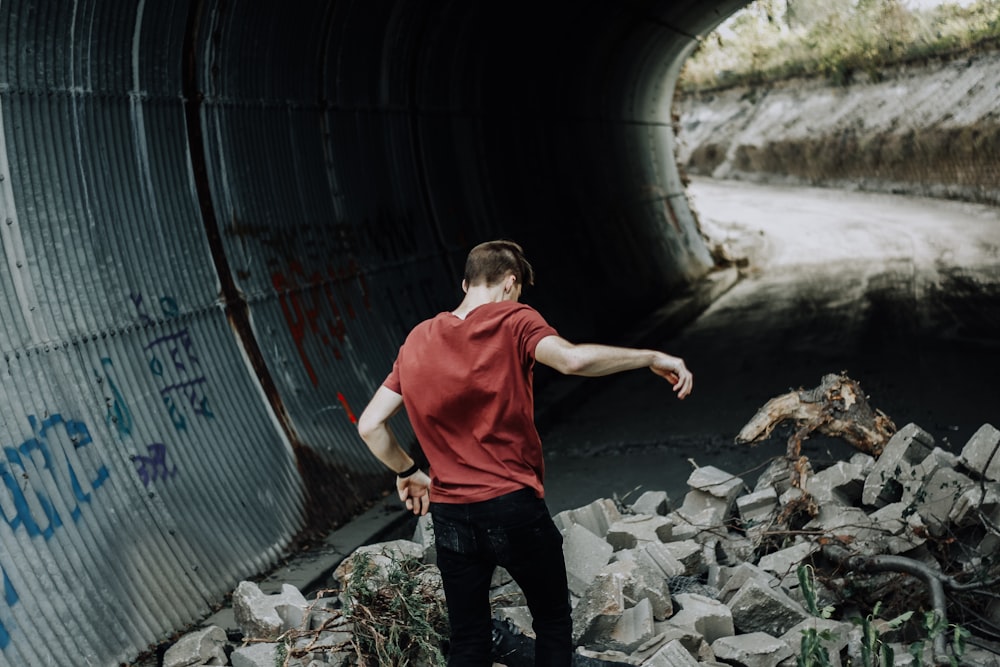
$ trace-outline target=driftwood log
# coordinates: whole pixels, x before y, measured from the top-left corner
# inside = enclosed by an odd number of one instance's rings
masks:
[[[891,419],[879,410],[872,408],[857,382],[842,374],[825,374],[819,386],[808,390],[800,389],[773,398],[766,403],[741,430],[736,437],[737,444],[754,444],[768,437],[777,425],[788,420],[795,421],[796,429],[788,439],[787,456],[792,461],[799,459],[802,440],[814,432],[833,437],[841,438],[857,449],[877,458],[897,428]]]

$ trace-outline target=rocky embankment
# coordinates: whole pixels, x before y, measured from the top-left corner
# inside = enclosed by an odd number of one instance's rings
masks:
[[[949,59],[906,64],[874,75],[857,74],[848,85],[832,85],[828,81],[797,79],[752,87],[733,88],[692,94],[679,94],[674,107],[677,126],[679,164],[691,174],[759,181],[796,183],[951,198],[990,204],[1000,203],[1000,54],[986,51]]]
[[[576,665],[735,666],[923,664],[1000,665],[1000,562],[1000,431],[985,423],[956,455],[936,447],[932,437],[916,424],[907,424],[871,454],[863,452],[816,471],[805,458],[775,458],[750,489],[740,478],[711,465],[692,469],[688,493],[675,502],[663,491],[647,491],[629,504],[602,498],[554,517],[562,532],[572,597]],[[436,633],[443,625],[443,605],[430,517],[423,517],[411,539],[364,546],[338,566],[328,589],[310,600],[290,585],[279,595],[264,595],[252,582],[242,582],[233,595],[233,606],[242,637],[235,640],[219,627],[203,628],[184,637],[166,652],[165,667],[202,665],[327,667],[366,664],[434,664]],[[510,667],[533,664],[530,616],[518,586],[500,569],[494,579],[495,661]]]

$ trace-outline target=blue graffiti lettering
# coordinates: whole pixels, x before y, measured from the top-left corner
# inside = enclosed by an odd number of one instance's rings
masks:
[[[132,458],[136,464],[138,473],[144,485],[148,487],[149,483],[158,479],[167,480],[177,475],[177,467],[169,468],[166,459],[167,454],[166,445],[162,443],[154,443],[147,446],[148,456],[137,455]]]
[[[70,515],[74,521],[80,520],[81,512],[80,505],[91,502],[91,495],[85,488],[70,456],[70,452],[89,445],[93,440],[84,422],[63,419],[58,413],[40,421],[34,416],[29,416],[29,421],[36,435],[26,440],[19,446],[2,448],[7,462],[0,462],[0,478],[9,493],[6,505],[0,501],[0,513],[12,530],[16,530],[23,525],[30,536],[41,536],[48,540],[55,530],[63,526],[63,520],[55,506],[43,489],[43,484],[36,484],[31,493],[26,491],[37,468],[33,454],[40,454],[42,461],[41,472],[53,478],[58,486],[61,481],[59,472],[53,462],[53,449],[63,452],[59,462],[65,464],[65,472],[68,476],[75,503],[70,508]],[[100,488],[109,478],[108,468],[101,464],[91,480],[84,478],[87,488],[94,490]],[[60,424],[73,447],[56,441],[53,448],[48,431]]]
[[[19,596],[8,576],[5,570],[1,566],[0,569],[3,574],[4,599],[8,607],[12,607],[19,602]],[[0,621],[0,650],[6,649],[10,642],[10,635],[8,630],[2,621]]]
[[[103,357],[101,363],[104,370],[104,378],[113,397],[108,399],[106,421],[109,427],[114,427],[121,436],[130,436],[133,423],[132,415],[123,396],[117,387],[111,375],[110,370],[113,366],[111,358]],[[99,372],[94,370],[96,376]]]

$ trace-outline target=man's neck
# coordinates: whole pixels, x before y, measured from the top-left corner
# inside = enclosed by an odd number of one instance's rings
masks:
[[[457,308],[451,313],[463,320],[476,308],[487,303],[498,303],[506,300],[502,283],[492,286],[480,285],[469,287],[463,300]]]

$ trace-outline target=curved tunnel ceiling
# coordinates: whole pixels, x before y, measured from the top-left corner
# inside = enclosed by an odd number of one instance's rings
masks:
[[[669,110],[678,68],[697,40],[746,2],[298,2],[267,6],[222,0],[125,2],[14,0],[0,6],[0,324],[6,373],[0,386],[4,456],[0,461],[0,539],[4,597],[0,605],[0,665],[117,664],[201,617],[241,579],[268,568],[294,540],[348,519],[385,486],[386,476],[355,436],[353,416],[384,377],[403,334],[420,318],[456,303],[462,261],[471,244],[494,237],[516,238],[525,246],[539,273],[539,287],[528,296],[567,337],[607,338],[710,269],[710,258],[691,214],[675,164]]]

